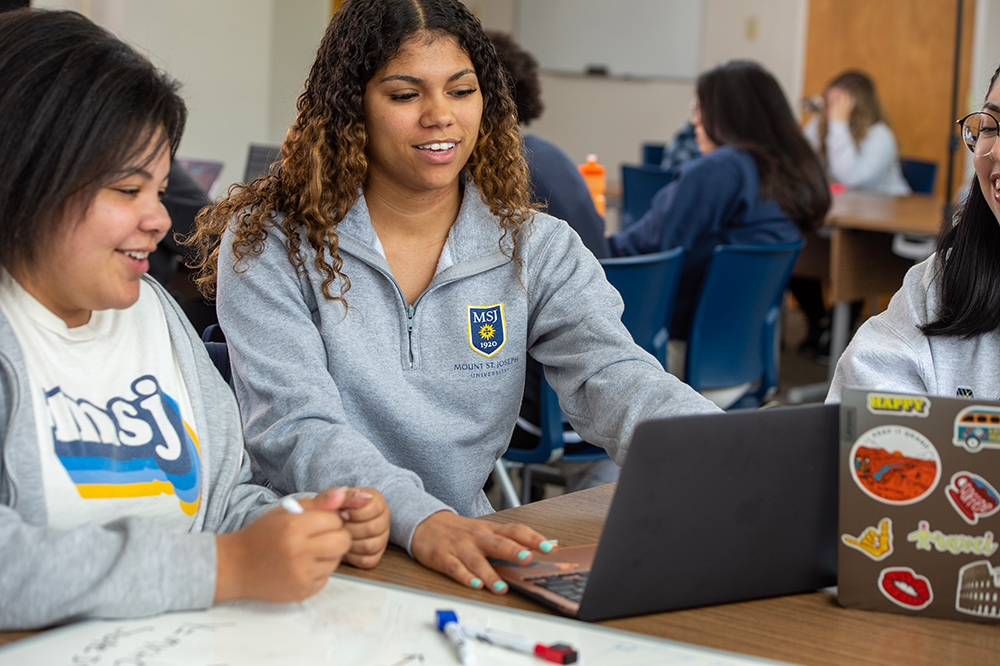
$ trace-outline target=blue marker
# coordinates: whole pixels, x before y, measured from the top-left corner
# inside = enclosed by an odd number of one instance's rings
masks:
[[[466,639],[466,637],[458,623],[456,614],[452,611],[448,610],[436,610],[437,626],[438,630],[443,632],[455,651],[459,659],[460,663],[464,666],[474,666],[476,662],[475,655],[471,645]]]

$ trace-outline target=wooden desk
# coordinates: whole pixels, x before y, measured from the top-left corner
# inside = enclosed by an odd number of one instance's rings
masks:
[[[843,609],[828,592],[814,593],[605,621],[601,625],[725,650],[802,664],[822,666],[843,664],[881,666],[888,664],[994,664],[1000,651],[1000,630],[997,626]],[[568,546],[590,543],[598,539],[613,494],[613,485],[608,485],[500,512],[487,519],[499,522],[523,522]],[[357,577],[391,583],[470,600],[550,614],[550,610],[514,593],[499,597],[487,592],[467,589],[419,565],[399,549],[392,546],[376,570],[365,571],[344,567],[340,571]],[[0,633],[0,644],[25,637],[31,632]]]
[[[820,666],[849,664],[879,666],[890,664],[994,664],[1000,651],[1000,627],[986,625],[844,609],[826,592],[813,593],[599,622],[604,626],[783,661]],[[489,516],[490,521],[526,523],[567,546],[596,542],[612,497],[612,484],[511,509]],[[546,608],[514,593],[499,597],[488,592],[465,589],[442,576],[421,567],[400,550],[392,549],[374,571],[342,570],[359,577],[408,586],[461,598],[543,613],[552,613]]]
[[[913,262],[892,252],[892,237],[897,233],[937,236],[943,219],[943,201],[928,195],[913,195],[901,197],[861,192],[846,192],[833,195],[833,202],[824,227],[819,233],[810,234],[794,270],[794,275],[829,280],[831,299],[834,303],[833,320],[831,328],[830,379],[837,361],[847,344],[851,326],[849,304],[853,301],[895,292],[900,288],[906,271],[913,266]]]

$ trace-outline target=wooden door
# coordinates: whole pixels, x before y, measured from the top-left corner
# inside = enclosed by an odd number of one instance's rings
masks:
[[[958,107],[952,116],[952,93],[958,0],[810,0],[808,23],[804,88],[804,96],[822,93],[828,81],[844,70],[861,69],[872,77],[896,135],[901,156],[938,162],[934,195],[945,197],[949,138],[953,134],[954,121],[967,113],[968,87],[976,0],[964,0],[961,39]],[[964,188],[963,155],[957,151],[954,160],[953,195]]]

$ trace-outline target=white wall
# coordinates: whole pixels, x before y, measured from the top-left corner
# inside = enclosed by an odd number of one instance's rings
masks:
[[[35,0],[35,6],[76,8],[137,46],[180,82],[191,114],[179,154],[188,157],[225,161],[220,190],[242,178],[249,142],[280,143],[295,114],[294,106],[327,23],[330,0]],[[667,141],[689,116],[695,82],[687,80],[627,80],[542,74],[545,114],[527,129],[554,142],[580,163],[593,151],[608,168],[610,185],[618,184],[621,163],[637,163],[642,141]],[[807,0],[704,0],[701,70],[733,58],[753,58],[775,74],[793,101],[801,96]],[[486,27],[514,32],[519,0],[465,0]]]
[[[582,162],[588,153],[597,153],[600,162],[607,166],[610,186],[618,185],[621,164],[640,161],[640,144],[646,141],[668,141],[690,115],[690,103],[694,96],[694,81],[674,80],[626,80],[564,75],[543,74],[541,78],[546,109],[543,116],[525,129],[561,146],[575,161]],[[735,58],[748,58],[756,60],[773,72],[795,105],[800,98],[804,66],[804,48],[808,0],[704,0],[701,70]],[[465,0],[487,28],[515,32],[517,0]]]
[[[182,84],[181,93],[188,105],[189,120],[178,154],[185,157],[224,161],[225,167],[220,177],[220,194],[230,183],[242,180],[249,142],[280,143],[294,117],[294,105],[329,18],[329,0],[34,0],[33,6],[79,10],[132,44]]]

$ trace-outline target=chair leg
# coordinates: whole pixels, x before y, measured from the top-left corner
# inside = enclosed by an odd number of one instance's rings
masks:
[[[508,508],[514,508],[521,505],[511,479],[507,468],[502,458],[495,461],[494,472],[494,477],[500,485],[503,498]]]
[[[521,480],[522,484],[521,489],[521,501],[523,504],[527,504],[531,502],[531,490],[532,474],[531,465],[526,464],[522,467],[521,474]]]

